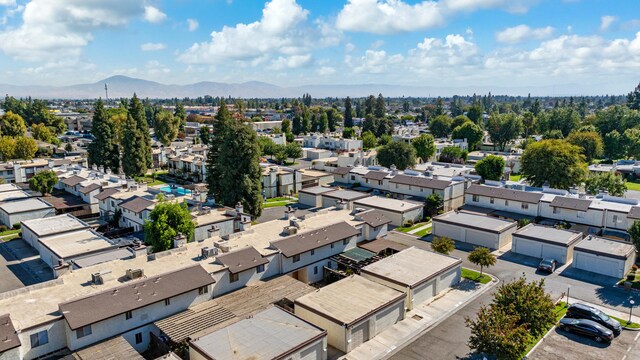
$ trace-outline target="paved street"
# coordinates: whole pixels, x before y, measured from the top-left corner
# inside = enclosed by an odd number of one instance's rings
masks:
[[[553,299],[557,299],[571,287],[569,291],[572,301],[576,298],[618,310],[623,312],[628,311],[628,301],[631,295],[624,290],[612,287],[616,279],[607,278],[560,267],[553,275],[541,274],[536,273],[537,259],[506,252],[500,256],[496,265],[487,271],[504,282],[512,281],[524,273],[528,280],[536,280],[544,278],[547,291],[551,293]],[[467,343],[469,332],[464,323],[464,317],[474,317],[481,304],[489,304],[492,299],[493,290],[484,294],[472,303],[466,306],[408,346],[396,353],[391,359],[472,359]],[[430,248],[430,242],[418,239],[409,235],[392,232],[389,237],[394,240],[409,245],[413,245],[424,248]],[[480,269],[467,261],[468,252],[456,249],[452,255],[463,259],[463,266],[469,268]],[[636,302],[640,301],[640,297],[635,293],[634,298]],[[590,283],[579,281],[579,279],[590,280]],[[464,247],[464,244],[455,244],[459,247]]]

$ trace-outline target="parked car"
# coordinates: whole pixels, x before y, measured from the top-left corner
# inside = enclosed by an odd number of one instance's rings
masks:
[[[614,336],[612,331],[599,324],[594,321],[582,319],[565,318],[560,319],[559,328],[568,332],[573,332],[577,334],[593,337],[596,342],[611,342]]]
[[[540,262],[538,266],[538,270],[541,271],[552,273],[554,272],[557,266],[557,261],[554,259],[549,258],[545,258]]]
[[[578,319],[585,319],[593,321],[613,331],[614,335],[617,336],[621,333],[622,327],[620,323],[599,310],[590,306],[583,304],[577,303],[571,305],[567,311],[565,317],[569,318]]]

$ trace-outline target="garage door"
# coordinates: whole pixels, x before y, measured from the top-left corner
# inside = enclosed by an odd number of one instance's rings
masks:
[[[573,265],[575,268],[613,277],[620,278],[623,276],[620,261],[603,257],[576,251],[574,251],[574,260]]]
[[[540,258],[542,253],[542,244],[538,242],[528,240],[515,237],[513,239],[513,252],[524,255],[533,257]]]
[[[312,207],[316,207],[317,206],[316,201],[316,195],[301,193],[297,194],[299,195],[298,200],[300,204]]]
[[[552,245],[548,244],[542,244],[542,258],[552,258],[556,260],[561,263],[566,263],[566,248]]]
[[[323,358],[323,345],[322,341],[318,341],[314,346],[304,350],[300,353],[300,360],[322,360]]]
[[[457,267],[446,273],[441,275],[438,287],[438,292],[442,291],[458,283],[460,279],[459,273],[460,269],[461,268]]]
[[[434,221],[433,224],[433,233],[435,236],[448,237],[454,240],[461,241],[465,241],[462,237],[462,231],[464,230],[458,227]]]
[[[397,304],[392,306],[377,314],[376,317],[375,333],[374,336],[389,328],[401,320],[403,311],[404,304],[403,302],[401,306]]]
[[[412,308],[419,305],[429,299],[433,297],[436,293],[435,284],[435,279],[421,285],[413,290],[413,297]]]
[[[498,235],[496,234],[489,233],[473,230],[467,230],[466,238],[466,242],[479,246],[486,247],[492,249],[496,249],[498,246]]]
[[[369,339],[369,319],[361,324],[355,327],[351,331],[351,342],[348,347],[351,350],[355,348],[363,343]]]

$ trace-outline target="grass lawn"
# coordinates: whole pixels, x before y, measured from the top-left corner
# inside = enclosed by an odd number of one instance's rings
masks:
[[[432,227],[430,227],[421,230],[413,234],[419,237],[423,237],[431,234],[432,232]]]
[[[20,229],[11,229],[1,232],[0,233],[0,237],[8,235],[17,234],[22,230]]]
[[[420,222],[408,227],[398,227],[394,229],[394,230],[406,233],[417,228],[424,226],[430,223],[431,222]]]
[[[627,320],[624,320],[613,316],[609,316],[612,318],[617,321],[623,326],[634,329],[640,329],[640,324],[631,322],[631,324],[627,325]]]
[[[20,237],[18,233],[16,233],[14,234],[0,238],[0,241],[5,242],[10,241],[12,240]]]
[[[470,269],[464,268],[462,268],[461,273],[462,278],[468,279],[474,281],[479,282],[483,284],[487,284],[488,283],[492,280],[490,276],[483,274],[482,275],[478,272]]]
[[[635,279],[636,280],[631,281],[631,286],[632,288],[640,290],[640,272],[636,272]],[[621,279],[618,283],[618,285],[623,286],[626,281],[628,281],[626,275],[625,278]]]
[[[295,203],[298,199],[294,197],[293,198],[285,197],[279,197],[277,198],[271,198],[266,200],[266,202],[263,202],[262,207],[265,208],[284,206]]]
[[[137,180],[135,181],[142,182],[146,182],[148,186],[150,186],[163,185],[167,183],[157,178],[159,174],[156,174],[156,178],[157,179],[153,180],[152,176],[148,175],[143,176],[135,179]]]
[[[510,175],[510,181],[512,181],[516,182],[521,180],[522,176],[523,175]]]
[[[556,323],[565,315],[567,310],[566,303],[561,301],[562,302],[558,302],[555,306],[554,312],[556,316],[555,323]],[[531,350],[542,338],[551,327],[550,328],[537,338],[531,340],[526,349],[525,354],[528,354]]]
[[[640,183],[638,182],[633,182],[627,181],[626,184],[627,190],[638,191],[640,191]]]

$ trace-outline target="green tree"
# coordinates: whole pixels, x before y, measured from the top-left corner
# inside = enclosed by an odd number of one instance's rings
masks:
[[[477,247],[469,254],[468,259],[470,262],[478,266],[480,266],[481,270],[481,274],[483,273],[483,269],[486,267],[494,266],[497,261],[495,255],[492,254],[488,248],[484,247]]]
[[[321,133],[326,133],[328,129],[329,125],[327,113],[325,112],[323,112],[320,116],[318,122],[318,131]]]
[[[144,223],[145,243],[152,246],[154,252],[160,252],[172,248],[174,238],[179,234],[184,235],[188,241],[192,241],[195,230],[195,224],[188,209],[186,202],[180,203],[160,200],[155,206],[149,215],[149,219]]]
[[[416,156],[420,158],[422,162],[426,162],[435,154],[436,148],[435,142],[433,136],[429,134],[423,134],[418,137],[411,140],[411,144],[414,148],[416,152]]]
[[[624,132],[624,142],[628,157],[632,157],[635,159],[640,159],[640,129],[636,128],[628,129]]]
[[[387,167],[395,165],[397,169],[402,170],[415,166],[416,160],[416,156],[415,149],[409,144],[402,142],[393,142],[393,141],[381,147],[378,151],[377,158],[380,165]]]
[[[635,246],[636,252],[640,253],[640,221],[636,220],[635,220],[631,226],[628,231],[629,233],[630,239],[634,246]]]
[[[181,121],[179,117],[174,116],[171,112],[163,110],[155,112],[154,119],[154,127],[156,138],[165,146],[169,146],[171,143],[177,136],[179,132],[181,124]]]
[[[452,122],[451,118],[445,115],[440,115],[431,120],[429,124],[429,129],[431,133],[436,138],[441,138],[448,137],[451,131]]]
[[[349,127],[345,127],[343,130],[343,132],[342,137],[345,139],[350,139],[354,137],[355,137],[355,131],[353,128]]]
[[[303,132],[302,127],[302,119],[299,115],[295,115],[293,118],[292,125],[292,133],[296,135],[298,135],[302,133]]]
[[[276,145],[271,139],[271,138],[264,136],[259,136],[258,139],[258,144],[261,150],[261,154],[264,155],[271,156],[275,155]]]
[[[344,114],[344,127],[347,128],[352,128],[354,124],[353,121],[353,112],[351,99],[348,96],[345,100],[344,107],[345,107]]]
[[[526,111],[522,116],[522,120],[525,133],[525,137],[528,137],[535,127],[536,123],[536,119],[532,112],[528,111]]]
[[[292,163],[294,163],[296,159],[302,157],[303,151],[300,145],[296,142],[292,142],[285,145],[285,152],[288,158],[290,158]]]
[[[386,109],[384,97],[380,94],[379,94],[376,100],[375,106],[373,111],[375,112],[373,113],[375,117],[380,119],[384,118],[386,113]]]
[[[210,134],[211,129],[207,126],[204,126],[200,128],[199,135],[200,141],[203,145],[207,145],[210,143],[211,137],[211,132]]]
[[[23,136],[15,137],[15,148],[14,157],[17,159],[21,159],[28,160],[33,159],[38,150],[37,142],[32,138]]]
[[[530,182],[532,186],[541,187],[546,183],[552,188],[567,189],[582,182],[585,177],[587,172],[587,168],[584,162],[584,157],[581,153],[581,148],[561,140],[544,140],[528,145],[521,158],[521,171],[525,178]]]
[[[464,115],[459,115],[452,119],[451,129],[452,128],[456,129],[455,128],[460,126],[466,123],[467,122],[474,122],[466,116]]]
[[[590,174],[585,180],[585,190],[592,194],[598,194],[601,189],[605,189],[611,196],[623,197],[626,190],[626,181],[619,175],[617,175],[612,172],[605,172],[603,173]]]
[[[51,170],[47,170],[36,173],[29,181],[29,189],[40,193],[43,195],[50,194],[53,190],[54,186],[58,183],[58,178],[55,172]]]
[[[123,148],[122,167],[125,174],[132,178],[143,176],[147,170],[146,153],[143,135],[137,126],[137,123],[134,119],[131,114],[128,114],[127,119],[124,125],[122,144]]]
[[[374,134],[369,131],[367,131],[362,134],[362,135],[363,148],[366,150],[374,148],[377,146],[377,139]]]
[[[283,121],[282,119],[281,128],[283,133],[287,134],[291,132],[291,121],[288,119],[284,119]]]
[[[444,148],[441,152],[438,158],[438,161],[447,163],[462,164],[466,161],[468,155],[467,151],[461,149],[461,148],[454,146],[450,146]]]
[[[431,216],[438,214],[438,212],[442,210],[444,206],[444,200],[441,195],[437,193],[434,193],[426,197],[425,202],[425,209],[428,215]]]
[[[447,237],[434,237],[430,245],[432,250],[445,255],[449,255],[455,248],[455,244],[453,240]]]
[[[1,131],[3,135],[8,136],[15,137],[24,135],[26,131],[26,126],[24,121],[21,116],[12,112],[8,112],[0,118]]]
[[[627,99],[627,106],[631,109],[640,110],[640,85],[636,86],[634,90],[628,94]]]
[[[303,115],[302,119],[301,128],[301,132],[305,134],[309,133],[311,130],[311,125],[310,114],[307,112],[306,111]]]
[[[602,158],[604,151],[604,146],[603,141],[600,135],[596,132],[578,132],[574,131],[567,137],[566,141],[574,145],[578,146],[582,149],[582,153],[585,157],[586,161],[590,162],[595,159]]]
[[[481,102],[476,102],[470,106],[467,112],[466,116],[470,119],[475,123],[479,125],[484,123],[483,112],[484,114],[484,109]]]
[[[369,131],[367,132],[375,133],[377,130],[377,124],[378,122],[376,118],[371,114],[367,114],[365,117],[364,121],[362,123],[362,131],[365,132]]]
[[[603,141],[604,149],[604,153],[607,158],[613,160],[621,159],[626,155],[625,140],[624,136],[620,134],[617,130],[613,130],[606,134]]]
[[[575,109],[568,107],[558,107],[540,116],[538,120],[539,126],[543,127],[543,132],[554,130],[560,130],[565,138],[575,129],[580,125],[580,117],[578,113]]]
[[[54,137],[53,133],[46,125],[42,124],[33,124],[31,127],[31,131],[32,137],[36,139],[41,141],[50,142]],[[95,127],[95,125],[92,126]]]
[[[184,126],[185,128],[187,116],[185,108],[182,102],[178,102],[175,107],[173,115],[177,124],[178,124],[178,131],[184,131]],[[154,128],[156,125],[154,121],[154,123]]]
[[[466,139],[469,145],[469,149],[474,149],[481,144],[484,135],[484,131],[476,124],[470,121],[469,121],[453,129],[451,137],[454,139]]]
[[[527,347],[530,337],[529,333],[524,325],[518,325],[519,317],[495,306],[482,306],[479,311],[475,319],[465,318],[466,325],[470,330],[471,334],[468,343],[469,347],[480,353],[486,354],[502,360],[520,360]]]
[[[145,171],[153,166],[150,132],[144,106],[140,101],[135,93],[129,103],[128,113],[136,123],[136,127],[139,139],[136,143],[139,148],[137,152],[140,161],[144,161],[144,167]]]
[[[378,137],[378,146],[383,146],[393,142],[392,136],[388,134],[384,134]]]
[[[73,147],[71,143],[66,143],[65,147],[65,151],[67,152],[71,152],[73,151]]]
[[[88,161],[90,165],[102,166],[115,172],[117,172],[120,166],[119,143],[115,131],[115,122],[111,121],[102,101],[98,100],[94,105],[94,111],[92,123],[92,133],[95,138],[89,145],[88,150]]]
[[[522,121],[519,117],[512,113],[507,114],[492,114],[488,122],[487,130],[491,140],[501,151],[505,150],[507,144],[518,137],[522,133],[523,127]]]
[[[10,137],[5,136],[1,136],[3,137],[0,137],[0,155],[3,161],[7,161],[13,159],[15,153],[16,143],[15,139]]]
[[[497,181],[503,178],[504,173],[505,163],[504,159],[500,156],[493,155],[489,155],[484,158],[480,160],[476,163],[475,168],[476,172],[485,180],[493,180]]]

